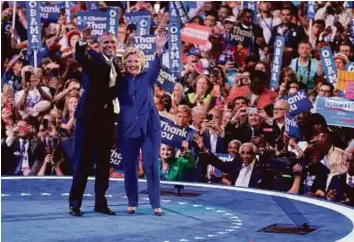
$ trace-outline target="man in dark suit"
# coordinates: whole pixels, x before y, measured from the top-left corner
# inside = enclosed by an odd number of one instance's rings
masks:
[[[212,165],[222,171],[222,172],[229,173],[231,177],[231,183],[237,186],[259,188],[269,188],[270,181],[269,180],[270,178],[265,170],[261,166],[259,162],[256,158],[256,156],[258,153],[258,148],[251,143],[245,143],[241,145],[240,149],[240,153],[242,161],[236,158],[231,162],[224,162],[220,160],[207,149],[204,144],[203,140],[200,136],[196,136],[194,140],[197,144],[200,150],[199,158],[199,162],[207,163]]]
[[[249,109],[248,118],[248,122],[237,128],[232,125],[227,125],[225,132],[225,137],[227,142],[233,139],[237,139],[243,143],[247,142],[251,142],[255,144],[259,147],[261,145],[265,145],[265,141],[272,146],[274,146],[276,139],[280,134],[279,128],[268,125],[258,111],[253,112],[252,109]]]
[[[16,126],[11,134],[7,137],[6,142],[2,147],[3,148],[2,153],[7,154],[9,158],[3,159],[2,168],[2,175],[37,175],[44,157],[44,146],[40,139],[30,137],[30,125],[25,120],[21,120],[17,122]]]
[[[86,28],[82,34],[82,39],[77,43],[75,57],[82,67],[84,76],[82,85],[84,90],[75,113],[76,120],[75,141],[75,154],[76,162],[72,185],[69,198],[69,206],[70,214],[74,216],[82,216],[80,208],[82,204],[82,198],[86,185],[88,176],[92,167],[92,158],[94,153],[96,162],[95,185],[95,211],[110,215],[116,215],[113,211],[108,208],[105,196],[106,191],[109,185],[109,173],[110,155],[113,139],[114,122],[113,101],[115,85],[118,75],[119,69],[113,59],[117,48],[117,41],[113,34],[107,33],[100,37],[100,53],[88,49],[87,41],[91,36],[92,28]]]

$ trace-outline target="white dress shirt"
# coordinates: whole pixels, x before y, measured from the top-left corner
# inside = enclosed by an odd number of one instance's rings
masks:
[[[20,150],[22,146],[25,141],[25,149],[24,154],[22,154],[23,158],[22,159],[22,170],[21,168],[22,172],[24,169],[28,169],[29,167],[29,158],[28,154],[29,142],[28,140],[25,140],[21,138],[19,139],[20,143]],[[22,150],[20,151],[22,152]]]
[[[255,164],[255,160],[253,160],[253,161],[251,164],[247,165],[243,164],[241,169],[239,173],[239,175],[235,183],[235,186],[248,187],[249,185],[250,180],[253,169]]]

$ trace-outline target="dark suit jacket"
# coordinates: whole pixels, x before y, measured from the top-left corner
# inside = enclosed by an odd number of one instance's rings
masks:
[[[336,202],[340,202],[346,200],[346,198],[349,198],[349,202],[346,203],[347,205],[354,206],[354,187],[351,187],[347,185],[346,181],[347,173],[342,173],[344,174],[341,174],[333,176],[329,185],[327,191],[334,190],[336,190],[336,194],[335,199]]]
[[[87,44],[80,46],[79,41],[76,46],[75,59],[83,66],[83,72],[82,85],[84,92],[80,99],[75,114],[75,118],[89,122],[97,120],[100,115],[104,110],[106,104],[107,108],[112,111],[112,118],[113,116],[113,105],[112,101],[116,93],[116,86],[111,88],[109,86],[110,74],[111,68],[104,57],[102,53],[98,53],[92,50],[88,50]],[[118,67],[115,63],[115,68],[119,78],[120,75]]]
[[[199,162],[211,164],[212,165],[220,170],[225,173],[229,173],[231,176],[231,181],[234,185],[238,177],[243,164],[242,161],[241,161],[236,158],[231,162],[224,162],[220,160],[214,155],[210,153],[203,153],[199,155]],[[250,180],[249,185],[248,187],[257,188],[262,188],[266,189],[269,188],[270,182],[269,180],[270,178],[266,172],[265,169],[264,171],[257,160],[253,168]]]
[[[245,124],[237,128],[233,125],[232,124],[228,124],[225,130],[225,135],[227,142],[229,142],[234,139],[238,139],[241,143],[250,142],[252,137],[252,130],[248,123]],[[258,136],[263,135],[266,141],[273,146],[274,146],[276,139],[280,134],[280,130],[279,130],[278,126],[271,126],[265,123],[261,126],[261,128],[254,130],[254,136]]]
[[[225,138],[218,136],[217,138],[216,149],[216,153],[227,153],[227,144]],[[204,143],[208,150],[209,149],[210,151],[211,147],[211,140],[210,133],[208,132],[206,132],[203,136]]]
[[[122,77],[119,84],[118,91],[118,96],[120,104],[120,112],[118,116],[118,137],[120,141],[128,138],[135,138],[145,134],[149,131],[160,131],[161,127],[159,115],[153,100],[154,94],[154,85],[157,80],[162,64],[162,56],[155,56],[155,58],[147,72],[145,71],[135,77],[129,74]]]
[[[16,175],[15,172],[17,167],[21,161],[21,154],[20,143],[19,139],[16,139],[9,148],[5,145],[2,147],[7,150],[6,153],[9,154],[8,159],[2,160],[2,169],[3,175]],[[30,139],[29,144],[28,151],[28,155],[29,165],[31,170],[29,175],[36,175],[38,172],[44,159],[45,152],[44,151],[44,144],[38,139]]]

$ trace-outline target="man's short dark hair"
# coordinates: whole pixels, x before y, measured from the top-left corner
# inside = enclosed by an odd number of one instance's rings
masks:
[[[251,72],[250,77],[251,82],[258,82],[258,84],[261,80],[264,84],[267,80],[267,74],[265,72],[258,70],[254,70],[256,71]]]
[[[314,21],[313,24],[313,25],[317,24],[323,26],[324,29],[325,27],[325,21],[321,19],[318,19]]]
[[[334,87],[331,83],[327,82],[325,82],[321,84],[320,87],[322,86],[326,86],[330,87],[331,93],[333,93],[334,89]]]

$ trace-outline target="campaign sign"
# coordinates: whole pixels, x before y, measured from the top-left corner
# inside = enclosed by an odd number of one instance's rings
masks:
[[[285,100],[289,103],[290,107],[290,111],[289,115],[293,117],[298,114],[305,112],[313,108],[313,106],[311,102],[308,98],[305,90],[303,89],[295,93],[286,97],[284,97],[284,101]]]
[[[279,87],[279,82],[280,74],[282,63],[282,59],[283,55],[284,47],[285,40],[284,37],[277,36],[274,43],[274,51],[272,65],[271,69],[271,73],[270,86],[275,89]]]
[[[354,72],[354,62],[348,62],[346,66],[345,67],[346,72],[347,71]]]
[[[173,1],[174,6],[177,11],[177,13],[180,19],[182,24],[185,24],[189,22],[189,20],[187,12],[185,8],[184,7],[184,6],[181,1]]]
[[[232,162],[234,160],[234,156],[231,154],[217,153],[215,154],[217,158],[223,162]],[[219,169],[215,168],[214,170],[214,174],[216,177],[220,177],[222,176],[222,172]]]
[[[177,13],[177,11],[175,7],[175,6],[171,0],[169,3],[170,22],[171,23],[178,23],[179,25],[179,17]]]
[[[31,50],[40,50],[42,41],[41,36],[41,32],[40,11],[40,7],[39,9],[40,2],[34,1],[28,1],[30,2],[26,2],[26,15],[28,26],[27,32],[28,42],[28,49]]]
[[[145,56],[145,68],[149,68],[155,57],[155,53],[156,49],[155,38],[157,38],[153,35],[148,35],[144,36],[134,36],[133,41],[133,46],[143,51]]]
[[[168,26],[169,38],[168,42],[169,60],[169,66],[170,72],[175,74],[179,76],[183,69],[182,58],[181,35],[180,30],[180,26],[179,22],[171,22]]]
[[[235,25],[237,26],[233,26],[233,28],[232,32],[229,37],[228,42],[234,45],[238,45],[240,42],[243,46],[244,47],[249,49],[252,47],[253,39],[254,37],[252,28],[248,28],[248,29],[242,27],[244,26],[240,25]]]
[[[149,11],[145,10],[143,11],[137,11],[133,12],[125,13],[125,15],[127,19],[129,24],[133,24],[137,25],[138,21],[141,17],[149,17],[147,16],[151,17],[151,13]]]
[[[297,119],[295,117],[287,116],[285,118],[285,130],[288,136],[292,138],[294,138],[298,141],[300,141],[302,140],[302,136],[298,123]]]
[[[354,82],[348,82],[346,83],[345,98],[347,99],[354,100]]]
[[[324,69],[327,80],[329,82],[334,85],[337,81],[337,73],[338,75],[337,69],[335,65],[333,55],[331,50],[329,46],[327,46],[320,49],[320,54],[322,62],[322,65]]]
[[[57,22],[60,17],[60,13],[61,9],[65,8],[65,2],[46,2],[42,1],[41,3],[40,1],[40,15],[41,21],[51,23],[57,23]]]
[[[118,20],[119,16],[119,9],[117,8],[109,8],[105,11],[101,11],[79,12],[78,15],[78,27],[81,31],[82,30],[88,27],[92,27],[92,36],[95,37],[102,36],[105,32],[109,32],[115,35],[118,33],[118,28],[119,24]]]
[[[182,30],[181,36],[183,41],[199,45],[206,45],[209,39],[210,29],[209,27],[204,26],[196,24],[186,24],[184,28]]]
[[[137,35],[143,36],[144,35],[148,35],[150,34],[151,22],[151,16],[139,16],[137,19],[136,27],[137,29]]]
[[[316,113],[320,113],[326,120],[328,125],[348,127],[354,128],[354,101],[342,98],[336,97],[327,98],[318,96],[316,100],[315,109]]]
[[[309,1],[307,7],[307,16],[309,20],[314,20],[315,16],[315,2],[313,1]]]
[[[110,167],[112,167],[116,169],[117,170],[123,170],[123,166],[122,157],[121,153],[117,150],[115,149],[111,149],[110,160]]]
[[[158,86],[163,88],[166,92],[172,95],[172,94],[174,90],[175,83],[177,82],[177,77],[172,73],[171,73],[167,67],[163,65],[160,71],[159,76],[157,80],[157,84]]]
[[[253,10],[253,21],[256,25],[257,21],[257,9],[258,11],[257,5],[257,1],[244,1],[243,5],[244,7],[242,8],[247,9]]]
[[[162,132],[161,135],[161,143],[180,149],[181,149],[183,141],[188,139],[189,135],[190,137],[190,132],[194,132],[195,131],[189,128],[182,128],[182,127],[175,124],[171,120],[161,117],[160,118]]]

